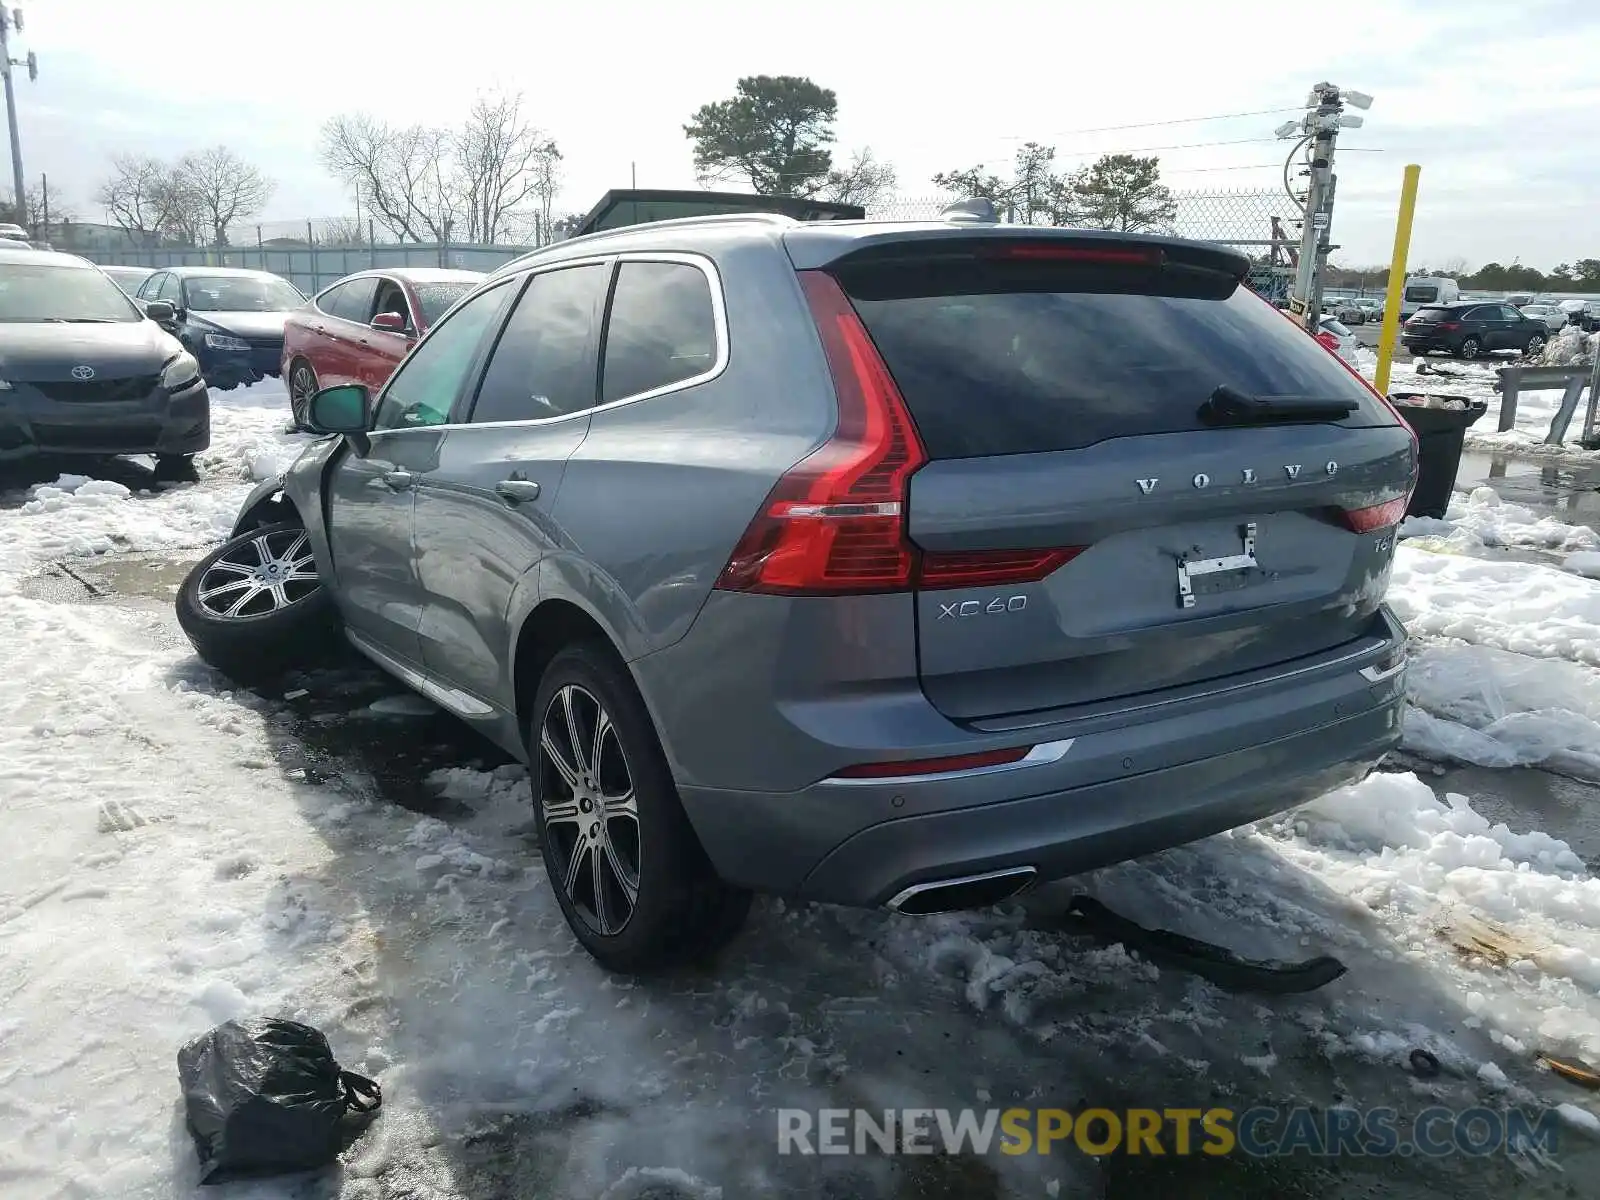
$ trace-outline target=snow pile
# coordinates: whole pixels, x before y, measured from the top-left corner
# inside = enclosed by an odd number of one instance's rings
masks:
[[[1600,781],[1600,675],[1591,668],[1558,660],[1542,660],[1481,646],[1446,643],[1427,646],[1413,655],[1408,681],[1412,709],[1406,715],[1406,748],[1425,754],[1494,768],[1541,765]]]
[[[1458,986],[1458,996],[1477,1023],[1525,1048],[1600,1058],[1600,884],[1565,843],[1538,832],[1520,834],[1482,818],[1462,795],[1439,797],[1414,775],[1384,774],[1333,792],[1266,829],[1262,836],[1274,840],[1287,861],[1314,873],[1321,881],[1370,910],[1407,960]]]
[[[1600,333],[1586,334],[1574,324],[1564,325],[1549,341],[1538,359],[1541,365],[1556,366],[1578,366],[1594,364],[1597,347],[1600,347]]]
[[[1414,548],[1457,554],[1480,555],[1486,548],[1513,548],[1557,551],[1572,554],[1600,550],[1600,536],[1587,526],[1573,526],[1520,505],[1505,502],[1492,488],[1482,485],[1467,495],[1453,494],[1446,518],[1408,517],[1402,524],[1399,537],[1411,540]]]
[[[1448,638],[1542,658],[1558,658],[1600,667],[1600,583],[1549,566],[1513,561],[1489,561],[1456,555],[1429,553],[1405,543],[1397,550],[1388,597],[1392,607],[1414,636]]]

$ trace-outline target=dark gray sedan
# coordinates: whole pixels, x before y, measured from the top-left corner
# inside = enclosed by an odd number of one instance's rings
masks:
[[[192,456],[210,445],[209,396],[195,359],[153,319],[172,315],[167,305],[145,312],[93,264],[73,255],[0,246],[0,460],[42,453],[95,455],[142,453],[155,454],[161,471],[184,470]]]

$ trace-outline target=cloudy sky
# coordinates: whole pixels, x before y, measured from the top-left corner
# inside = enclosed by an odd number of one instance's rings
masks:
[[[1354,265],[1388,260],[1400,174],[1409,161],[1424,167],[1411,264],[1518,260],[1541,268],[1600,254],[1600,0],[1326,0],[1296,7],[1251,0],[992,5],[946,0],[826,0],[766,8],[747,0],[629,0],[553,6],[466,0],[447,5],[373,0],[169,0],[150,6],[95,0],[23,0],[26,31],[12,51],[38,51],[40,81],[17,77],[25,166],[30,182],[47,172],[53,193],[82,219],[105,219],[91,199],[115,152],[169,154],[225,142],[278,182],[263,221],[351,214],[354,199],[316,163],[318,127],[330,114],[366,110],[395,123],[455,123],[483,87],[518,89],[566,156],[562,210],[583,210],[636,169],[640,186],[695,186],[683,124],[699,104],[727,96],[741,74],[806,74],[839,94],[838,149],[868,147],[895,165],[905,197],[931,196],[933,172],[984,163],[1004,174],[1021,141],[1054,143],[1067,166],[1120,150],[1159,154],[1168,184],[1179,190],[1277,187],[1285,150],[1271,130],[1297,113],[1311,84],[1323,79],[1376,96],[1364,126],[1341,137],[1335,260]],[[1316,18],[1315,53],[1307,53],[1306,15]]]

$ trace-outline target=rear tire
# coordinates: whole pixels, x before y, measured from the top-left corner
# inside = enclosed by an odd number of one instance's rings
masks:
[[[1524,349],[1525,356],[1532,357],[1539,355],[1543,350],[1546,344],[1546,338],[1536,334],[1529,339]]]
[[[296,430],[303,430],[307,428],[306,415],[310,399],[317,389],[317,377],[314,369],[308,361],[298,357],[291,365],[288,382],[291,414]]]
[[[305,530],[296,522],[280,522],[251,530],[224,543],[192,568],[180,587],[175,605],[178,622],[201,659],[246,686],[275,679],[291,668],[324,660],[337,645],[339,622],[331,596],[318,577]],[[269,561],[279,565],[268,572]]]
[[[529,717],[527,730],[535,819],[542,855],[553,892],[574,935],[594,959],[613,972],[634,973],[669,969],[710,959],[738,934],[748,913],[752,894],[722,882],[707,858],[685,814],[652,721],[627,671],[603,643],[579,643],[561,650],[544,670]]]
[[[1461,343],[1457,352],[1458,356],[1464,359],[1471,360],[1477,359],[1481,352],[1481,342],[1476,337],[1467,337]]]

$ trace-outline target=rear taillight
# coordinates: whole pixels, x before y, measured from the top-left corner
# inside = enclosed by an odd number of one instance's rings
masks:
[[[1324,330],[1318,332],[1315,336],[1315,340],[1326,349],[1336,354],[1339,348],[1339,342],[1336,336],[1328,331]]]
[[[1081,547],[1046,550],[960,552],[925,552],[921,554],[918,575],[919,587],[941,589],[1029,583],[1041,580],[1082,552]]]
[[[1452,331],[1459,330],[1461,326],[1460,322],[1450,321],[1438,322],[1435,329],[1446,331]]]
[[[1341,516],[1347,527],[1355,533],[1365,533],[1397,525],[1404,519],[1410,498],[1410,488],[1407,494],[1379,505],[1360,509],[1342,511]]]
[[[862,322],[835,279],[821,271],[801,271],[798,276],[823,345],[837,397],[838,422],[832,437],[789,471],[772,490],[736,546],[716,585],[720,590],[789,595],[841,595],[1031,582],[1040,579],[1080,551],[1076,549],[986,551],[922,555],[906,534],[906,501],[910,477],[928,460],[904,400]]]

